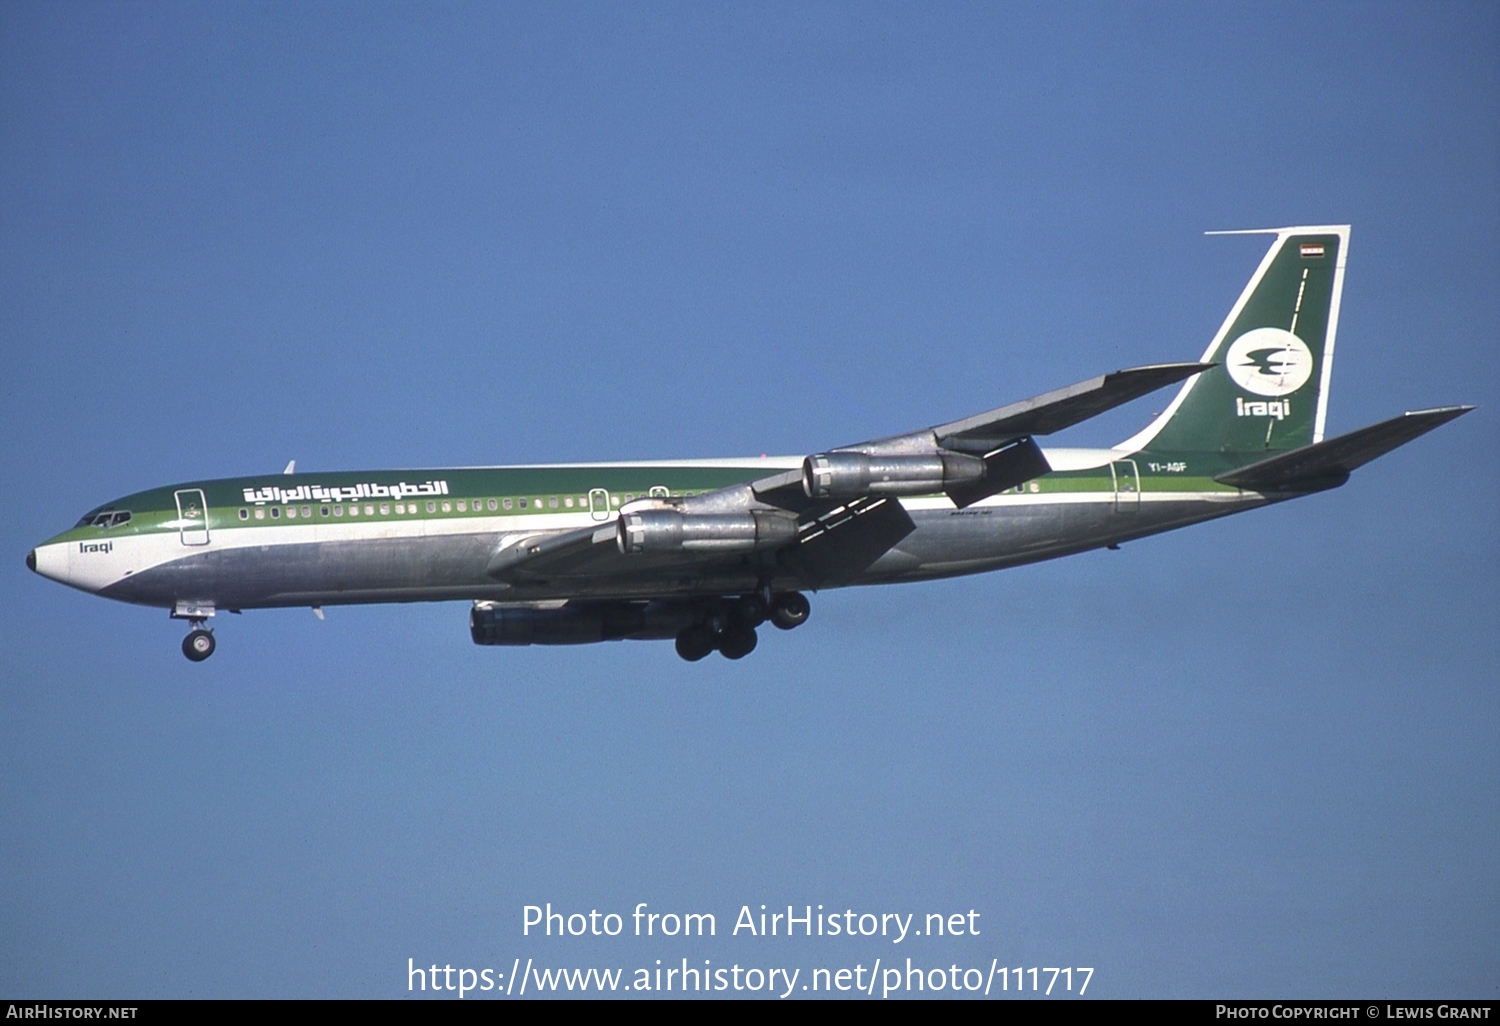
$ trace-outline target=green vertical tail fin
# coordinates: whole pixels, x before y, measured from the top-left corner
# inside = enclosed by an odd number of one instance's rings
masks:
[[[1322,440],[1350,226],[1336,225],[1262,230],[1276,238],[1201,360],[1219,365],[1187,381],[1168,408],[1145,429],[1115,448],[1157,454],[1216,453],[1225,470]]]

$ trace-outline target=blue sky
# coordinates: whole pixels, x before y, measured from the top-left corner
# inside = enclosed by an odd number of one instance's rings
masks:
[[[6,4],[0,8],[0,469],[10,486],[0,552],[0,993],[15,996],[402,996],[408,959],[446,965],[653,965],[656,959],[835,967],[897,956],[964,965],[1093,965],[1098,996],[1494,996],[1500,986],[1500,539],[1495,326],[1500,310],[1500,16],[1489,4],[660,5]],[[277,470],[291,457],[305,470],[799,453],[951,419],[1123,366],[1198,357],[1263,252],[1264,238],[1203,238],[1204,230],[1334,222],[1354,225],[1329,418],[1334,433],[1423,406],[1477,402],[1478,411],[1361,471],[1340,491],[1056,563],[957,581],[817,595],[807,627],[765,639],[750,659],[683,664],[665,643],[487,651],[469,643],[463,604],[253,612],[219,625],[216,657],[191,666],[166,615],[89,598],[26,573],[24,552],[103,500],[157,484]],[[872,942],[763,944],[723,935],[742,904],[918,913],[979,910],[983,934],[905,950]],[[715,912],[713,942],[522,938],[523,904]],[[1166,398],[1152,397],[1053,440],[1106,445],[1134,431]]]

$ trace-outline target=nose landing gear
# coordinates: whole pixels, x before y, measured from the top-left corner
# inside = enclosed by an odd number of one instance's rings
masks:
[[[207,626],[208,620],[216,614],[214,603],[202,601],[179,600],[169,614],[172,620],[187,620],[191,629],[182,644],[182,651],[190,661],[201,662],[213,654],[216,646],[212,631]]]
[[[183,653],[190,661],[199,662],[207,659],[215,651],[216,645],[213,633],[202,626],[202,621],[193,621],[194,628],[184,639],[182,646]]]

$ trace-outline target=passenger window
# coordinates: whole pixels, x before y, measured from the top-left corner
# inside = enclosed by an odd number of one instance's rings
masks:
[[[395,510],[397,514],[405,514],[406,510],[406,507],[404,503],[399,503],[395,505]]]
[[[257,508],[254,512],[255,519],[260,520],[265,519],[266,512],[264,508]]]
[[[356,517],[360,515],[360,507],[356,504],[351,504],[349,508],[349,515],[352,517]]]
[[[426,501],[426,511],[429,513],[434,513],[436,510],[436,503],[433,501]]]
[[[342,517],[344,511],[342,505],[337,505],[332,508],[333,517]]]
[[[390,511],[389,504],[383,503],[380,506],[380,513],[382,516],[389,515]]]
[[[249,513],[248,509],[242,508],[239,511],[239,519],[244,520],[249,520]]]
[[[465,500],[458,500],[457,504],[457,508],[458,512],[465,512],[467,508]]]
[[[574,505],[574,498],[571,496],[567,496],[564,500],[564,506],[571,509]]]
[[[558,498],[555,495],[548,500],[548,504],[550,508],[554,509],[558,508],[559,504]]]
[[[497,511],[497,501],[492,498],[487,501],[487,507],[489,511]],[[505,509],[511,509],[511,503],[509,499],[505,499]]]
[[[513,505],[512,499],[508,498],[503,499],[503,507],[506,511],[512,509]],[[492,506],[493,509],[493,503]]]
[[[301,509],[301,516],[304,518],[309,518],[311,515],[311,509],[307,506],[303,506]]]
[[[442,511],[446,513],[451,512],[452,508],[450,501],[443,501],[441,505],[442,507]]]
[[[288,519],[295,519],[298,514],[297,508],[293,506],[288,506],[286,512]]]
[[[321,507],[321,515],[324,517],[328,517],[330,514],[330,507],[325,505]]]
[[[370,504],[366,504],[363,508],[364,516],[370,516],[374,515],[374,507]]]
[[[280,516],[280,512],[281,512],[279,507],[272,507],[270,512],[272,519],[278,519]]]

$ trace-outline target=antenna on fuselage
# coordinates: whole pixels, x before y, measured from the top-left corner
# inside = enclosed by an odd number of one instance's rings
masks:
[[[291,475],[295,473],[296,460],[292,459],[287,464],[283,472],[284,475]]]

